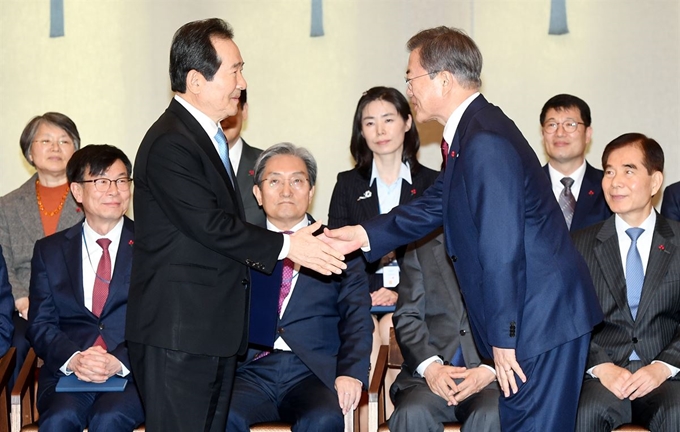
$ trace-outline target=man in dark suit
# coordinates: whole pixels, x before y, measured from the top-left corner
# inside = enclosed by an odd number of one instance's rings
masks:
[[[228,154],[228,144],[219,125],[221,119],[236,114],[240,94],[247,86],[242,74],[243,61],[229,24],[215,18],[186,24],[176,32],[171,46],[170,61],[171,83],[175,96],[165,112],[148,131],[141,144],[135,162],[136,181],[135,210],[137,237],[134,254],[126,332],[137,382],[145,405],[147,431],[224,431],[237,353],[246,351],[247,313],[250,294],[249,269],[271,273],[277,261],[286,257],[323,274],[340,273],[345,266],[341,255],[312,236],[320,222],[288,236],[245,223],[242,202]]]
[[[391,389],[391,395],[395,403],[395,410],[389,420],[390,429],[394,431],[429,431],[442,430],[442,423],[457,421],[465,424],[466,430],[497,432],[500,428],[498,409],[499,392],[492,360],[482,361],[472,338],[465,308],[451,262],[446,253],[443,234],[434,237],[430,236],[410,246],[403,260],[397,307],[393,317],[396,335],[404,360],[402,369]],[[448,393],[449,389],[454,389],[454,396]]]
[[[227,117],[220,122],[221,127],[227,139],[229,147],[229,156],[232,167],[237,174],[236,176],[240,194],[242,199],[246,221],[252,224],[260,226],[265,226],[265,213],[256,201],[252,191],[254,175],[254,165],[262,150],[251,146],[247,144],[241,135],[243,124],[247,120],[249,107],[247,100],[247,90],[243,89],[240,94],[237,115]]]
[[[663,216],[671,220],[680,221],[680,182],[676,182],[666,187],[663,194],[663,199],[660,212]]]
[[[585,154],[592,137],[591,116],[590,109],[586,102],[575,96],[567,94],[560,94],[551,98],[544,104],[539,117],[542,130],[543,142],[548,161],[544,169],[550,180],[553,192],[559,204],[568,227],[573,232],[604,220],[611,216],[611,212],[603,196],[601,184],[603,172],[591,166],[585,159]]]
[[[124,336],[126,310],[132,259],[134,224],[125,215],[130,201],[131,163],[122,151],[110,145],[89,145],[74,153],[67,166],[67,175],[72,195],[85,214],[85,220],[68,229],[37,241],[32,259],[27,337],[38,356],[45,361],[40,373],[37,399],[41,431],[81,431],[85,428],[94,431],[113,431],[132,430],[144,420],[142,403],[130,373],[131,368]],[[55,388],[61,376],[74,374],[82,381],[100,383],[115,375],[127,378],[128,382],[123,392],[88,392],[84,393],[56,392]]]
[[[653,431],[680,431],[680,381],[676,378],[680,367],[680,273],[680,224],[657,214],[652,205],[652,198],[659,190],[663,181],[664,153],[657,142],[641,134],[631,133],[620,136],[606,146],[602,158],[605,174],[602,182],[606,200],[616,215],[574,235],[574,243],[586,259],[605,318],[604,323],[593,332],[585,380],[578,409],[577,432],[610,431],[625,423],[636,422]]]
[[[271,421],[294,422],[293,431],[344,431],[343,414],[357,406],[361,396],[361,389],[367,385],[373,326],[370,311],[371,303],[363,258],[357,255],[348,262],[348,268],[343,275],[330,277],[322,276],[285,260],[271,276],[253,276],[252,316],[272,304],[274,318],[268,326],[272,344],[263,353],[262,348],[249,350],[245,360],[237,369],[234,391],[228,419],[227,432],[248,432],[252,424]],[[313,222],[307,212],[313,198],[317,169],[315,160],[307,150],[282,142],[263,151],[255,166],[256,185],[252,188],[257,200],[265,210],[268,229],[277,232],[298,230]]]
[[[422,197],[360,225],[326,232],[326,241],[339,249],[366,248],[368,260],[376,260],[402,243],[415,241],[443,224],[447,253],[453,262],[480,355],[494,359],[498,380],[504,394],[499,403],[502,430],[569,430],[573,427],[591,330],[602,318],[587,267],[571,242],[564,219],[535,153],[511,120],[478,93],[482,60],[475,42],[459,30],[440,27],[423,31],[412,37],[407,46],[411,52],[407,72],[407,92],[415,109],[417,121],[437,120],[445,125],[443,149],[447,156],[445,170]]]

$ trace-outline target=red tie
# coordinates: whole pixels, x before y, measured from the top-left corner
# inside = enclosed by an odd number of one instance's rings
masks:
[[[448,149],[449,149],[448,144],[445,140],[446,139],[442,139],[441,144],[441,152],[443,161],[442,164],[442,168],[443,170],[446,166],[447,161]]]
[[[109,293],[109,286],[111,278],[111,258],[108,248],[112,240],[101,238],[96,241],[98,245],[102,248],[103,252],[98,265],[94,285],[92,301],[92,312],[95,316],[100,317]],[[94,346],[100,346],[106,349],[106,345],[100,334],[93,345]]]

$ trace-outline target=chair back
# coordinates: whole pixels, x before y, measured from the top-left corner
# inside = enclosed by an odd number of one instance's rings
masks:
[[[10,430],[10,413],[11,409],[10,402],[10,389],[8,388],[9,382],[14,372],[16,361],[16,347],[11,347],[0,359],[0,430]]]

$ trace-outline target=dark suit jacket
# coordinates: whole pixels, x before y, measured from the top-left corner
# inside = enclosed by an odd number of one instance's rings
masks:
[[[661,209],[661,214],[665,217],[672,220],[680,221],[680,182],[677,182],[666,187],[664,191],[662,204]]]
[[[363,270],[365,263],[361,255],[356,254],[347,260],[348,267],[342,275],[324,276],[303,267],[300,271],[292,295],[281,319],[277,320],[276,335],[282,337],[291,349],[314,374],[332,390],[337,376],[348,376],[359,379],[367,389],[370,353],[372,345],[373,322],[370,313],[371,302],[367,287],[367,275]],[[276,297],[275,308],[278,302],[279,291],[281,283],[281,269],[265,279],[259,277],[255,280],[267,285],[267,291]],[[249,364],[260,351],[251,348],[243,365]],[[265,304],[271,303],[265,299],[253,297],[251,308],[258,308],[261,302]]]
[[[330,202],[328,223],[330,228],[336,228],[348,225],[356,225],[380,214],[379,202],[376,182],[369,186],[370,172],[365,176],[356,169],[338,173],[336,184]],[[403,180],[399,204],[405,204],[422,195],[427,188],[432,185],[438,176],[437,172],[421,165],[412,174],[412,185]],[[382,274],[375,275],[379,262],[368,264],[366,271],[369,275],[371,292],[383,287]],[[405,246],[396,249],[397,258],[400,264],[406,250]],[[367,191],[371,191],[371,197],[359,199]]]
[[[100,317],[96,317],[84,304],[82,273],[82,224],[79,223],[68,229],[42,239],[36,243],[32,263],[29,315],[27,337],[38,356],[45,361],[40,374],[40,388],[54,384],[62,374],[58,369],[77,351],[83,351],[91,347],[100,334],[107,346],[107,351],[118,359],[130,370],[130,366],[124,334],[133,247],[134,223],[126,217],[124,223],[108,296]]]
[[[516,349],[517,360],[528,359],[589,333],[602,318],[587,266],[572,244],[562,214],[546,177],[534,152],[511,120],[480,95],[465,110],[452,142],[445,170],[421,198],[362,224],[368,233],[371,247],[368,260],[376,260],[400,244],[418,239],[443,224],[447,251],[454,264],[478,348],[483,357],[492,358],[492,346]]]
[[[254,183],[254,165],[262,150],[248,145],[245,140],[241,137],[243,147],[238,169],[237,174],[237,180],[239,187],[241,198],[242,198],[246,221],[252,224],[260,226],[265,226],[266,222],[266,217],[264,211],[257,203],[252,190]]]
[[[434,356],[439,356],[446,361],[451,360],[460,344],[467,368],[478,367],[482,362],[473,340],[465,308],[451,262],[445,251],[443,235],[439,234],[435,237],[428,237],[410,246],[404,258],[396,310],[393,319],[396,335],[404,361],[402,369],[393,386],[393,391],[405,389],[417,383],[422,384],[424,379],[414,375],[418,366],[425,360]],[[493,367],[493,362],[488,359],[485,363]]]
[[[0,247],[0,356],[4,355],[11,345],[14,331],[14,327],[12,317],[14,310],[14,304],[11,287],[8,280],[7,267],[3,255],[1,245]]]
[[[247,347],[247,316],[249,297],[249,267],[270,273],[275,265],[283,243],[283,235],[245,223],[240,194],[235,190],[212,142],[195,118],[174,98],[165,112],[151,127],[142,141],[135,162],[135,186],[134,203],[136,223],[136,235],[126,332],[126,338],[134,342],[193,354],[228,357]]]
[[[605,314],[604,323],[593,332],[587,365],[587,369],[605,362],[611,362],[624,368],[629,362],[629,357],[634,349],[645,366],[653,360],[659,360],[680,367],[680,249],[680,223],[665,218],[658,214],[652,244],[636,320],[633,321],[627,299],[626,283],[621,258],[614,216],[603,222],[574,234],[574,243],[585,259],[589,267],[601,307]]]
[[[579,193],[579,197],[576,203],[570,231],[574,232],[604,220],[610,217],[612,213],[607,204],[602,189],[602,185],[603,171],[594,168],[586,161],[586,169],[584,177]],[[549,180],[550,178],[547,163],[543,168]]]

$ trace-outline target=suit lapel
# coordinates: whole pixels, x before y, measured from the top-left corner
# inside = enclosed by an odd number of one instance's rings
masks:
[[[594,169],[586,162],[586,170],[579,193],[579,197],[576,203],[572,222],[572,226],[576,225],[576,226],[580,225],[581,220],[590,213],[593,206],[598,195],[594,192],[601,186]]]
[[[675,252],[677,248],[673,240],[674,234],[670,226],[663,217],[657,214],[657,219],[652,241],[648,264],[645,275],[640,302],[636,319],[643,315],[657,297],[656,293],[666,274]]]
[[[41,233],[40,237],[44,237],[44,229],[42,225],[40,214],[36,201],[35,182],[37,178],[37,174],[35,174],[29,181],[22,186],[23,191],[22,192],[19,205],[16,206],[17,209],[35,209],[32,211],[23,212],[17,215],[27,233]]]
[[[82,248],[82,225],[78,224],[65,232],[66,240],[62,246],[65,266],[71,282],[71,285],[77,304],[85,310],[91,313],[84,305],[84,298],[82,272],[83,259]]]
[[[362,175],[358,174],[352,188],[352,192],[356,197],[356,211],[360,212],[358,220],[367,220],[379,214],[380,214],[379,202],[378,198],[376,181],[374,181],[372,185],[369,185],[370,179],[364,178]]]
[[[632,322],[632,317],[627,299],[626,286],[618,240],[616,233],[615,222],[615,217],[611,217],[604,223],[596,237],[601,243],[594,247],[594,253],[611,294],[620,310],[628,310],[627,318]]]
[[[131,228],[132,220],[125,218],[117,253],[116,260],[107,298],[106,302],[102,311],[103,316],[106,312],[108,307],[112,299],[117,292],[125,287],[127,278],[129,278],[131,269],[133,237],[133,232]]]

